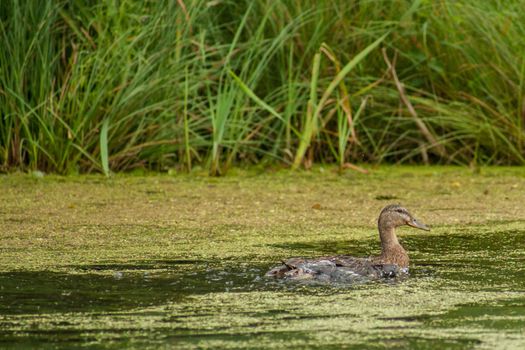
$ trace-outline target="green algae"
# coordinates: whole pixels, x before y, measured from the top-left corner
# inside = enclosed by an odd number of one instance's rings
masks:
[[[329,169],[291,175],[286,172],[254,174],[249,172],[224,178],[173,176],[133,176],[64,178],[49,176],[39,179],[18,175],[0,177],[0,199],[3,204],[0,224],[0,347],[30,347],[156,348],[210,349],[225,348],[436,348],[521,348],[525,343],[525,280],[524,273],[525,210],[521,204],[525,188],[525,171],[520,168],[487,168],[475,173],[463,168],[392,167],[375,169],[368,176],[351,173],[338,175]],[[379,252],[375,222],[379,210],[391,201],[400,202],[433,228],[429,234],[403,227],[398,234],[412,257],[411,277],[401,281],[384,281],[348,286],[335,285],[323,286],[285,283],[261,277],[267,269],[284,257],[335,254],[369,255]]]

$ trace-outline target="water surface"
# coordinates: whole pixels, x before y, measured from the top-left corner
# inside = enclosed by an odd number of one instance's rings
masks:
[[[420,235],[410,237],[405,244],[410,246],[414,262],[410,277],[402,280],[386,280],[354,285],[312,285],[289,281],[284,282],[262,277],[270,264],[231,260],[221,261],[171,260],[121,264],[72,266],[69,273],[43,271],[0,273],[1,302],[0,307],[0,330],[2,347],[69,347],[81,344],[98,348],[138,347],[223,348],[288,348],[293,346],[312,348],[436,348],[517,348],[525,343],[525,276],[523,272],[524,252],[519,247],[525,239],[525,231],[514,230],[489,234],[466,234],[453,236]],[[365,253],[376,243],[370,239],[354,246],[354,251]],[[318,247],[319,253],[326,253],[322,241]],[[446,247],[447,254],[435,253]]]
[[[282,178],[278,176],[203,180],[162,177],[105,180],[31,179],[4,178],[0,183],[3,208],[0,217],[0,348],[45,348],[236,349],[375,349],[525,349],[525,213],[521,204],[525,182],[520,174],[481,175],[441,172],[406,175],[407,169],[384,176],[374,175],[368,178],[336,176]],[[377,214],[394,196],[433,228],[429,234],[405,228],[398,233],[412,260],[409,278],[354,284],[309,284],[264,278],[264,273],[284,257],[347,254],[365,256],[378,253],[378,238],[374,227]],[[416,186],[418,191],[405,191]]]

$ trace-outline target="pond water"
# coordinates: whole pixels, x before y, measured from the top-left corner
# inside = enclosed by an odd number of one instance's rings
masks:
[[[0,348],[4,349],[121,349],[364,349],[525,349],[525,324],[525,168],[485,168],[478,171],[454,167],[389,167],[372,169],[369,175],[318,169],[309,172],[241,174],[218,179],[205,176],[117,176],[107,179],[95,176],[71,177],[0,175]],[[410,277],[355,284],[314,284],[268,279],[263,274],[286,257],[339,255],[368,256],[378,254],[377,216],[384,205],[399,202],[433,230],[429,232],[400,227],[398,235],[411,258]]]
[[[421,234],[408,236],[402,242],[410,248],[412,265],[410,277],[399,280],[387,280],[351,285],[311,285],[293,281],[281,281],[265,278],[264,273],[273,265],[268,261],[228,259],[192,260],[150,260],[120,263],[69,265],[66,272],[54,271],[11,271],[0,273],[0,348],[8,348],[120,348],[241,349],[252,348],[361,349],[365,348],[416,349],[525,348],[525,252],[523,248],[525,230],[491,231],[474,229],[458,234]],[[364,255],[377,248],[377,239],[364,239],[350,242],[319,241],[286,246],[293,252],[316,251],[319,255],[349,250],[356,255]]]

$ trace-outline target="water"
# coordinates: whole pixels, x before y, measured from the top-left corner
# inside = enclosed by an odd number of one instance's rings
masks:
[[[525,253],[523,246],[525,231],[518,230],[491,232],[470,230],[452,235],[423,234],[406,237],[403,242],[410,247],[412,264],[410,277],[402,280],[388,280],[352,285],[313,285],[264,278],[264,273],[274,264],[267,261],[207,260],[153,260],[130,263],[68,266],[68,272],[34,271],[0,273],[0,348],[69,348],[82,346],[86,348],[131,348],[232,349],[257,348],[360,349],[364,348],[415,349],[525,348]],[[297,245],[297,251],[313,250],[319,255],[351,251],[358,255],[365,255],[377,247],[377,239],[365,241],[343,242],[337,244],[321,242]]]

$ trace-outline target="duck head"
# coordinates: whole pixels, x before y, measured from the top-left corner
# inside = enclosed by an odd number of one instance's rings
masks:
[[[420,229],[427,231],[431,231],[429,227],[419,221],[410,214],[407,209],[397,204],[393,204],[387,206],[381,211],[378,222],[380,228],[393,228],[405,225]]]

